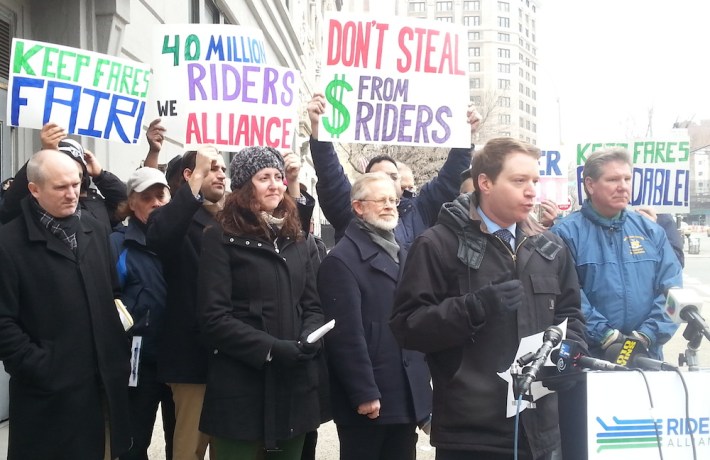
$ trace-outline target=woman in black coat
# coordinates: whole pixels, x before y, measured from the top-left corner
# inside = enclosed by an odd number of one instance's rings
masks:
[[[283,158],[275,149],[252,146],[236,154],[229,167],[233,190],[217,220],[223,228],[211,228],[205,231],[199,269],[198,296],[202,333],[212,352],[208,370],[208,379],[200,426],[201,431],[213,437],[220,460],[261,458],[265,449],[267,458],[274,449],[280,449],[280,459],[299,459],[305,434],[319,426],[318,371],[314,358],[320,347],[320,343],[306,344],[306,336],[324,323],[315,285],[315,275],[311,262],[309,243],[301,230],[295,203],[285,194]]]

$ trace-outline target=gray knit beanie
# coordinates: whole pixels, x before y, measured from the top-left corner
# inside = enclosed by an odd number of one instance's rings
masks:
[[[256,147],[248,147],[236,153],[232,159],[230,165],[230,176],[232,189],[240,188],[256,174],[260,170],[266,168],[274,168],[279,170],[285,178],[284,161],[282,155],[276,150],[270,147],[254,146]]]

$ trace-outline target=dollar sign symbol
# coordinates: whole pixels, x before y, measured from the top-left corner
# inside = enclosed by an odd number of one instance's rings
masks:
[[[349,112],[342,102],[345,90],[352,91],[352,87],[345,79],[345,74],[339,76],[336,74],[331,82],[327,86],[325,92],[326,99],[333,109],[331,117],[323,117],[322,123],[327,132],[334,137],[338,137],[348,128],[350,121],[350,116]]]

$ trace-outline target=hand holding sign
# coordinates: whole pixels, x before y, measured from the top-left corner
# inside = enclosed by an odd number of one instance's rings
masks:
[[[325,111],[326,105],[325,96],[321,93],[314,93],[311,100],[308,104],[307,109],[311,123],[311,134],[314,139],[318,139],[318,132],[320,117]]]
[[[40,134],[41,144],[43,149],[57,150],[60,141],[67,137],[66,131],[55,123],[46,123],[42,128]]]

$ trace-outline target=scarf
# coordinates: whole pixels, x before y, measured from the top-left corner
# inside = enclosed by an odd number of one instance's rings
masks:
[[[68,246],[76,256],[77,246],[77,240],[76,236],[78,232],[80,224],[80,219],[81,211],[78,205],[73,215],[63,218],[55,218],[42,208],[35,199],[31,199],[32,208],[38,217],[41,224],[52,234],[58,238]]]
[[[375,244],[382,248],[395,262],[399,264],[398,254],[399,248],[394,236],[394,232],[381,229],[374,226],[366,222],[359,217],[355,217],[355,221],[359,228],[365,232]]]

